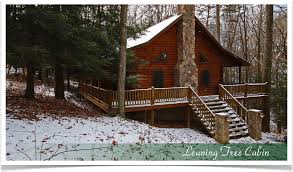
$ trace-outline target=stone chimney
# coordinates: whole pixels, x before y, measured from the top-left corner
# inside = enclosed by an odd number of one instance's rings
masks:
[[[177,47],[178,61],[176,67],[175,81],[177,86],[186,86],[191,85],[197,92],[198,84],[198,68],[195,62],[195,18],[194,20],[195,14],[194,5],[178,5],[177,7],[177,11],[178,15],[182,14],[182,20],[179,21],[177,28]]]

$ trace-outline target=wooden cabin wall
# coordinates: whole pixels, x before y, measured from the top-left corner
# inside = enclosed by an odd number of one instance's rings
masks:
[[[137,58],[145,60],[150,62],[146,65],[138,67],[136,72],[140,75],[140,79],[139,83],[138,88],[149,88],[153,85],[152,72],[157,70],[159,71],[163,71],[164,75],[164,87],[174,87],[175,85],[174,81],[175,69],[178,60],[177,55],[176,28],[176,24],[166,30],[161,34],[150,42],[146,44],[132,49],[134,52]],[[222,83],[223,75],[223,66],[235,65],[235,61],[231,60],[232,59],[227,57],[230,55],[225,54],[211,39],[208,34],[196,27],[195,46],[195,54],[196,58],[195,61],[199,68],[198,72],[198,76],[199,86],[198,91],[200,95],[207,95],[218,94],[218,85]],[[206,70],[209,72],[209,80],[208,85],[204,85],[202,78],[202,72]],[[166,62],[160,62],[158,59],[160,54],[165,51],[168,53],[168,58]],[[200,54],[201,52],[207,56],[207,63],[200,62]]]
[[[153,86],[152,72],[157,70],[159,71],[163,71],[164,75],[164,87],[174,87],[174,76],[175,72],[174,70],[177,63],[177,57],[176,28],[176,24],[168,29],[158,37],[146,45],[133,49],[135,54],[137,58],[144,59],[150,63],[146,65],[137,69],[137,73],[140,75],[139,88],[149,88]],[[161,53],[166,51],[168,54],[168,58],[166,62],[159,61],[158,59]]]
[[[218,85],[221,83],[222,79],[222,74],[223,58],[221,53],[220,53],[218,48],[208,39],[206,34],[202,32],[197,32],[196,47],[195,52],[196,50],[196,65],[197,63],[199,69],[198,72],[198,76],[199,86],[198,91],[200,95],[208,95],[217,94],[218,92]],[[207,86],[203,82],[203,73],[205,70],[209,72],[209,81]],[[200,59],[200,53],[205,54],[207,58],[207,62],[201,62]]]

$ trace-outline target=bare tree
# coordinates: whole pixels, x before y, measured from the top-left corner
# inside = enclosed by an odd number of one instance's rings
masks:
[[[220,19],[220,5],[216,5],[216,29],[217,39],[220,43],[221,42],[220,37],[220,28],[221,30],[220,24],[221,26]]]
[[[118,103],[119,115],[123,117],[125,117],[125,87],[126,69],[126,53],[127,35],[127,5],[121,5],[120,21],[121,25],[120,32],[120,45],[119,49],[120,57],[119,71],[118,80],[118,89],[119,99]]]
[[[257,62],[258,74],[257,78],[258,82],[262,82],[262,78],[261,63],[261,34],[263,19],[262,15],[263,7],[264,6],[260,5],[260,9],[259,18],[258,26],[257,41]]]
[[[209,5],[207,5],[207,12],[206,25],[207,30],[209,28],[209,24],[210,12],[211,6]]]
[[[267,82],[268,82],[268,86],[267,90],[268,94],[270,94],[271,84],[271,80],[272,60],[272,49],[273,25],[273,5],[266,5],[265,12],[266,16],[265,21],[266,32],[265,43],[264,58],[265,62],[264,69],[264,81]],[[269,132],[270,130],[270,96],[268,96],[265,100],[264,116],[263,123],[263,131]]]

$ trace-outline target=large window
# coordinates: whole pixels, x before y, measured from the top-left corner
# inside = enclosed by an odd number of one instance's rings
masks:
[[[204,86],[208,86],[210,81],[210,74],[208,70],[205,70],[201,72],[201,81]]]
[[[164,75],[163,71],[153,71],[152,77],[153,79],[153,86],[157,88],[163,88],[164,86]]]

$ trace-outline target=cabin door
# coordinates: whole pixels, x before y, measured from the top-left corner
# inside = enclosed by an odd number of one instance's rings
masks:
[[[154,71],[152,75],[153,82],[153,86],[156,88],[163,88],[164,86],[164,73],[161,71]]]

